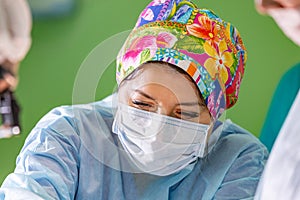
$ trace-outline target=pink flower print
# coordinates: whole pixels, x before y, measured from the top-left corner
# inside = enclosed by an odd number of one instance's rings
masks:
[[[166,32],[162,32],[158,34],[156,43],[157,45],[157,47],[162,48],[172,48],[177,41],[176,35],[175,37],[173,34]]]
[[[141,18],[142,18],[147,21],[152,21],[154,19],[154,15],[153,11],[149,8],[147,9],[145,9],[141,14]]]
[[[141,55],[144,50],[149,50],[150,52],[149,58],[154,56],[157,49],[156,40],[157,39],[153,36],[148,35],[150,36],[145,36],[140,38],[136,38],[135,40],[130,43],[132,43],[130,47],[126,53],[124,55],[122,59],[123,69],[125,72],[131,67],[136,67],[140,65],[141,63]]]
[[[239,71],[238,73],[237,77],[238,76],[236,84],[235,96],[238,97],[239,89],[240,89],[241,79],[241,74]]]
[[[154,56],[157,50],[157,48],[172,48],[178,39],[173,35],[171,33],[165,32],[160,32],[157,36],[151,35],[147,35],[143,37],[141,37],[135,38],[132,42],[131,40],[131,45],[128,49],[126,53],[124,55],[122,59],[122,62],[124,73],[132,67],[134,67],[134,68],[138,66],[142,63],[148,60]]]
[[[131,42],[131,47],[130,45],[129,49],[134,50],[139,50],[137,49],[143,50],[147,48],[151,48],[151,47],[155,49],[157,48],[156,41],[156,40],[155,36],[151,35],[149,35],[145,36],[136,38]]]
[[[226,109],[220,106],[224,106],[220,104],[222,103],[221,102],[223,98],[224,93],[221,91],[220,90],[218,98],[216,102],[215,109],[216,109],[215,111],[215,115],[218,119],[220,116],[225,110]]]
[[[166,2],[166,0],[154,0],[152,4],[152,6],[155,6],[160,5]]]
[[[212,77],[214,79],[215,79],[217,74],[219,74],[224,84],[228,81],[229,77],[229,68],[233,65],[234,61],[234,60],[231,53],[229,51],[228,53],[228,48],[226,43],[223,39],[219,44],[218,49],[217,49],[212,46],[207,42],[205,42],[203,46],[205,51],[210,57],[205,61],[204,65],[207,70]]]
[[[215,102],[214,98],[215,94],[215,92],[212,92],[208,98],[208,101],[207,106],[209,110],[209,111],[214,118],[216,115]]]
[[[125,53],[125,54],[122,59],[122,62],[123,68],[122,68],[124,72],[122,73],[126,73],[126,71],[128,71],[131,66],[138,66],[140,62],[140,52],[141,54],[142,50],[132,50]]]
[[[220,103],[222,96],[223,93],[220,91],[216,104],[216,108],[219,108],[220,104]]]

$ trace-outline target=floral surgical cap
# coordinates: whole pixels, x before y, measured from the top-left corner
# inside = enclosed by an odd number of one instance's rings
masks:
[[[163,61],[178,66],[187,72],[192,78],[198,87],[212,116],[217,119],[224,110],[233,106],[237,102],[240,85],[244,72],[244,68],[247,56],[246,50],[238,30],[229,23],[224,21],[210,10],[197,8],[196,5],[189,1],[175,0],[154,0],[141,13],[135,26],[119,53],[117,60],[117,72],[116,76],[118,84],[128,75],[142,64],[151,61]]]

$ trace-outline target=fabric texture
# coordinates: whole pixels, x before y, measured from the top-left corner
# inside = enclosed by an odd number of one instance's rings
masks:
[[[162,61],[173,64],[183,69],[193,78],[206,102],[208,108],[214,118],[218,118],[224,110],[231,107],[236,103],[247,57],[246,49],[237,29],[229,23],[224,21],[220,18],[211,10],[197,8],[192,2],[179,0],[153,0],[141,14],[134,28],[119,53],[117,60],[117,82],[119,83],[128,75],[142,64],[148,61]]]
[[[300,117],[299,113],[300,107],[300,89],[299,89],[293,103],[290,108],[288,113],[272,149],[270,156],[266,165],[255,196],[255,200],[266,200],[270,199],[283,200],[287,199],[290,200],[296,200],[300,199],[300,178],[299,174],[300,166],[300,155],[298,150],[300,141],[299,133],[300,131],[300,123],[299,125]]]
[[[297,94],[300,87],[300,63],[299,63],[287,71],[282,77],[278,84],[272,99],[265,121],[259,137],[263,144],[265,144],[269,151],[271,151],[276,138],[279,133],[283,123]]]
[[[184,170],[169,176],[159,177],[143,174],[132,174],[112,168],[102,162],[94,153],[102,150],[104,156],[111,160],[119,155],[104,150],[106,144],[111,142],[116,146],[120,145],[117,139],[117,135],[112,133],[113,112],[111,99],[107,99],[89,105],[69,106],[60,107],[53,110],[44,117],[40,121],[32,131],[26,140],[23,148],[17,159],[17,165],[15,171],[6,178],[0,189],[0,200],[37,199],[109,199],[113,200],[132,199],[200,199],[204,200],[213,199],[252,199],[254,194],[268,154],[265,147],[251,134],[230,121],[226,121],[220,139],[207,157],[198,160],[192,170]],[[105,135],[106,140],[98,141],[99,135]],[[94,126],[101,123],[101,129]]]

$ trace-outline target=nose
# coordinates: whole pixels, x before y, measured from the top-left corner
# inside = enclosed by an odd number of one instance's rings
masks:
[[[270,0],[255,0],[255,3],[257,11],[261,13],[262,14],[266,14],[268,11],[268,9],[279,8],[283,7],[278,1]]]
[[[174,116],[173,110],[174,109],[169,106],[161,106],[157,111],[158,114],[164,115],[172,117]]]

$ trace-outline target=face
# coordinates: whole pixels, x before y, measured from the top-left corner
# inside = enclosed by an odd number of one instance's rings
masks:
[[[119,90],[119,101],[130,106],[143,110],[152,112],[193,122],[205,124],[211,124],[211,118],[208,110],[205,104],[200,97],[197,89],[193,82],[185,75],[164,64],[156,63],[149,63],[144,65],[138,75],[132,79],[128,80],[121,84]]]
[[[300,46],[300,36],[299,38],[300,32],[300,0],[256,0],[255,2],[258,11],[264,14],[267,14],[271,16],[286,35],[288,37],[298,45]]]
[[[300,0],[256,0],[255,2],[258,10],[263,13],[267,12],[268,9],[275,8],[294,8],[299,6],[300,4]]]

